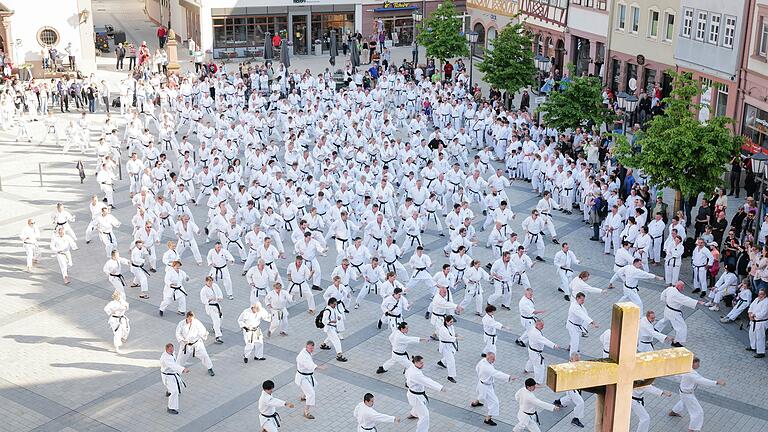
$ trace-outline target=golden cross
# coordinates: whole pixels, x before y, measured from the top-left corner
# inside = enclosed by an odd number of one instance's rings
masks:
[[[637,354],[637,348],[640,308],[631,302],[613,304],[612,314],[610,348],[609,358],[550,365],[547,372],[547,385],[555,392],[583,389],[597,394],[595,426],[596,432],[628,432],[630,427],[632,392],[636,381],[648,386],[656,377],[687,373],[692,369],[693,355],[689,350],[682,348],[667,349]]]

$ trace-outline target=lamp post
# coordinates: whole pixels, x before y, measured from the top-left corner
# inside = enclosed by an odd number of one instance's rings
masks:
[[[539,54],[535,58],[535,64],[539,72],[539,91],[543,86],[546,72],[549,68],[549,59],[544,56]]]
[[[414,51],[413,56],[414,68],[418,67],[419,57],[419,49],[418,42],[416,36],[417,25],[421,23],[423,19],[423,16],[421,11],[417,9],[413,12],[412,16],[413,22],[413,35]]]
[[[639,99],[636,95],[628,95],[625,102],[625,110],[628,116],[630,123],[634,123],[633,121],[634,117],[634,113],[637,107]]]
[[[479,35],[477,32],[472,31],[465,34],[467,41],[470,46],[470,92],[472,91],[473,85],[473,68],[474,48],[478,41]]]
[[[756,241],[759,241],[758,235],[763,216],[762,211],[765,204],[763,201],[763,196],[765,189],[766,177],[768,173],[768,155],[760,152],[751,156],[752,161],[751,163],[754,174],[760,185],[759,195],[755,225],[754,237]]]
[[[617,100],[617,104],[622,113],[623,129],[622,133],[626,133],[626,100],[629,95],[626,92],[622,91],[616,95]]]

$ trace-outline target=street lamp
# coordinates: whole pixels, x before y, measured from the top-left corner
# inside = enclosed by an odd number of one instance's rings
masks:
[[[470,93],[472,92],[473,84],[473,68],[474,48],[478,41],[479,36],[478,32],[472,31],[465,34],[467,40],[470,45]]]
[[[545,78],[545,75],[549,68],[549,59],[543,55],[539,54],[534,58],[536,67],[539,72],[539,91],[543,86]]]
[[[417,9],[412,13],[413,25],[413,39],[414,47],[413,58],[414,68],[418,67],[419,55],[419,51],[418,42],[416,37],[416,33],[417,25],[421,23],[423,19],[423,16],[421,11]]]

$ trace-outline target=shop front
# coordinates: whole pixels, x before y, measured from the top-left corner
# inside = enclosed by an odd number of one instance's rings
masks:
[[[745,142],[741,149],[749,153],[755,153],[762,152],[768,154],[768,141],[765,139],[768,134],[768,112],[747,103],[745,103],[744,108],[741,134],[745,137]]]
[[[394,46],[410,46],[414,40],[414,36],[419,31],[415,28],[419,23],[414,23],[413,14],[418,11],[426,19],[441,4],[443,0],[423,0],[421,1],[390,1],[366,3],[363,10],[363,26],[362,35],[369,40],[381,40],[383,35],[385,47]],[[453,1],[457,11],[463,14],[466,9],[466,2],[463,0]]]
[[[206,44],[206,27],[202,28],[202,43],[204,48],[210,51],[215,59],[260,57],[264,55],[265,38],[271,38],[276,34],[289,42],[289,48],[293,55],[327,54],[330,48],[330,36],[332,30],[336,30],[339,46],[343,33],[352,34],[358,29],[362,8],[361,4],[347,1],[336,4],[329,4],[325,2],[293,1],[300,4],[293,6],[270,6],[227,8],[210,8],[210,43]]]

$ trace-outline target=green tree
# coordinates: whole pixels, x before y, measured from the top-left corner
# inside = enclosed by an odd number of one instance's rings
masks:
[[[485,74],[484,80],[493,86],[506,91],[511,95],[523,88],[534,83],[534,77],[539,73],[534,63],[534,56],[531,47],[533,45],[530,33],[525,30],[521,22],[506,26],[493,41],[493,49],[486,51],[484,60],[478,64],[478,69]]]
[[[612,119],[612,111],[603,104],[602,87],[600,77],[581,76],[565,81],[560,81],[560,90],[551,92],[545,102],[538,107],[539,111],[543,112],[543,119],[547,125],[562,130],[572,128],[599,125]]]
[[[423,23],[417,37],[418,43],[424,46],[428,57],[434,57],[440,61],[440,68],[442,72],[442,64],[448,59],[458,57],[463,57],[468,55],[467,43],[463,33],[463,21],[458,17],[459,13],[451,0],[445,0]]]
[[[702,124],[697,120],[697,114],[702,105],[692,102],[701,94],[701,86],[688,74],[669,72],[673,78],[673,89],[670,96],[662,100],[666,105],[665,113],[654,117],[645,133],[638,137],[633,146],[621,135],[614,152],[624,166],[641,169],[649,177],[651,182],[660,188],[668,187],[677,191],[676,208],[679,208],[680,196],[695,196],[702,192],[709,193],[722,184],[722,175],[726,165],[734,155],[738,154],[744,137],[734,135],[729,127],[733,120],[719,115]]]

